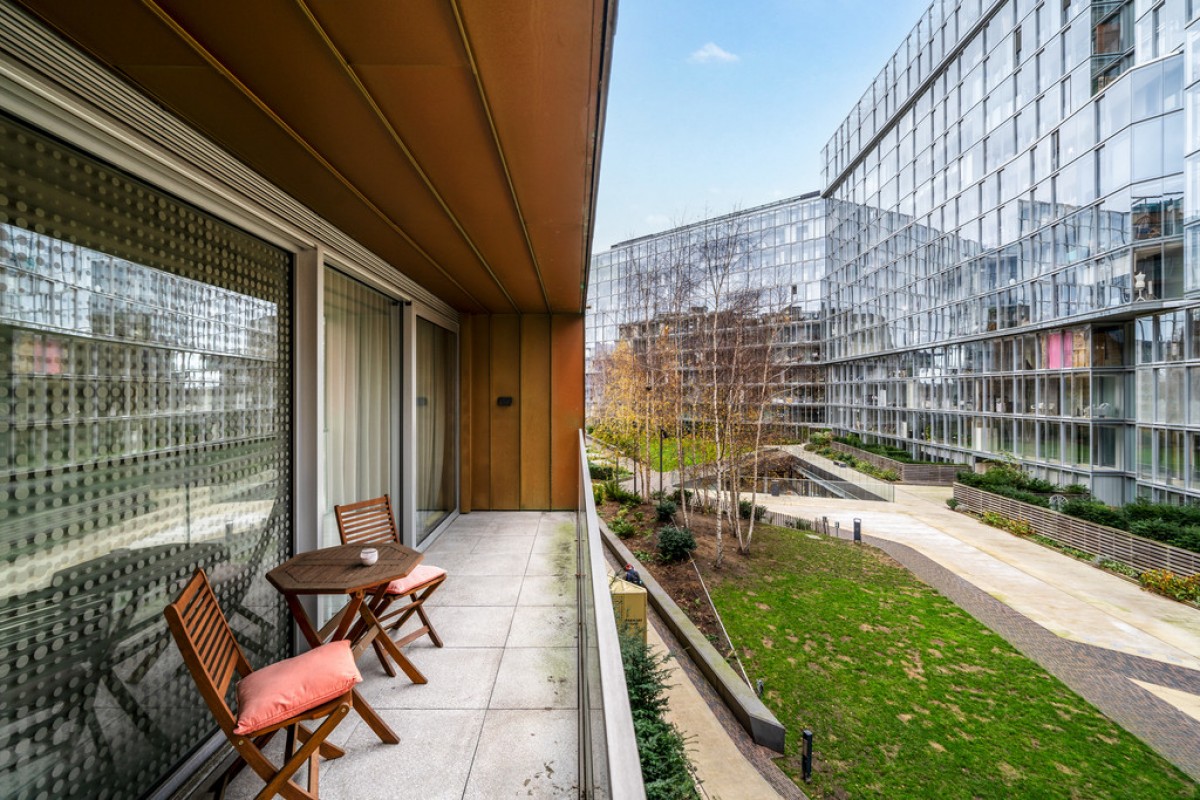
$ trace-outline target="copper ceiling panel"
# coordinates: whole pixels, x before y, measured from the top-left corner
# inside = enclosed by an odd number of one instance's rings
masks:
[[[201,66],[205,63],[187,44],[173,36],[165,35],[161,21],[149,10],[139,3],[126,0],[107,3],[101,14],[90,2],[54,2],[50,0],[17,0],[50,26],[105,63],[113,65],[113,50],[119,49],[122,63],[133,64],[185,66]]]
[[[422,167],[435,178],[437,189],[484,255],[488,263],[521,309],[547,311],[542,290],[492,136],[478,99],[474,80],[465,70],[415,67],[362,67],[361,76]],[[421,108],[423,112],[418,125],[404,111],[409,108]]]
[[[235,16],[225,15],[209,4],[172,0],[168,10],[174,19],[273,112],[370,201],[494,311],[516,311],[494,284],[490,275],[426,185],[340,67],[336,59],[295,3],[290,0],[262,0],[241,4]],[[279,64],[296,65],[291,69],[278,69]],[[303,195],[306,204],[315,199]]]
[[[592,160],[599,144],[593,139],[596,100],[595,81],[600,72],[601,30],[594,17],[600,14],[601,3],[564,3],[557,0],[533,0],[521,3],[496,3],[485,0],[461,0],[467,34],[479,62],[482,81],[492,105],[499,134],[511,167],[518,196],[531,221],[530,230],[555,311],[579,311],[583,270],[571,269],[582,261],[591,207]]]
[[[126,70],[130,77],[154,96],[167,98],[188,97],[187,107],[174,109],[212,139],[224,143],[236,156],[270,178],[285,191],[317,210],[337,227],[354,233],[355,237],[398,269],[457,307],[474,309],[507,302],[491,284],[470,286],[466,294],[389,226],[386,217],[372,211],[349,187],[311,157],[310,153],[285,133],[224,78],[208,67],[185,69],[154,67],[137,67]]]
[[[128,78],[281,187],[454,306],[465,311],[545,311],[547,292],[554,311],[580,310],[593,194],[609,20],[603,13],[612,0],[499,3],[488,0],[237,0],[110,0],[102,4],[20,0],[53,27]],[[481,96],[466,48],[470,47],[486,97]],[[171,24],[146,9],[157,3]],[[461,7],[463,27],[460,31],[455,2]]]
[[[376,0],[306,0],[308,6],[321,24],[346,55],[352,65],[431,66],[453,66],[465,69],[469,66],[462,48],[451,5],[443,0],[405,0],[401,2],[380,2]]]

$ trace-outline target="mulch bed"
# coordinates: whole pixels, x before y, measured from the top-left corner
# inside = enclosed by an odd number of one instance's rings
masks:
[[[736,533],[730,530],[727,520],[723,526],[723,562],[719,570],[714,569],[717,548],[716,517],[691,512],[689,526],[698,545],[692,556],[697,565],[689,561],[672,564],[661,563],[658,559],[657,530],[665,524],[657,522],[654,503],[630,507],[625,518],[636,526],[637,533],[622,540],[663,588],[705,635],[727,656],[729,648],[697,573],[697,566],[708,581],[714,570],[724,575],[740,575],[749,568],[748,560],[753,558],[753,550],[748,557],[738,552]],[[610,499],[597,508],[606,522],[614,519],[622,507]],[[685,527],[682,512],[676,512],[674,525]],[[636,516],[641,512],[641,522]]]

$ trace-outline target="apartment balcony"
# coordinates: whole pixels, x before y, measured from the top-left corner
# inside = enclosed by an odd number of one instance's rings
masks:
[[[615,676],[601,672],[595,657],[582,675],[580,636],[595,636],[597,623],[580,604],[579,555],[579,515],[567,512],[478,512],[458,517],[426,553],[426,562],[447,568],[451,577],[429,602],[430,615],[445,643],[439,649],[425,636],[407,647],[405,653],[430,681],[422,686],[412,683],[402,674],[390,679],[369,651],[358,664],[365,680],[360,692],[400,736],[400,745],[383,745],[366,724],[354,718],[341,725],[331,741],[347,750],[345,757],[322,763],[320,791],[325,798],[479,798],[641,797],[640,774],[627,700],[614,706],[604,688]],[[252,798],[263,782],[247,770],[230,787],[227,798]],[[614,752],[603,745],[605,730],[621,731]],[[610,649],[615,628],[599,639]],[[623,692],[623,678],[609,689]]]

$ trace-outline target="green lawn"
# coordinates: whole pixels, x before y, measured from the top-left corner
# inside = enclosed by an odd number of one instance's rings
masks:
[[[742,575],[731,569],[714,577],[713,597],[734,642],[743,650],[745,668],[751,679],[765,679],[765,700],[788,729],[786,756],[777,763],[813,798],[1087,798],[1196,798],[1198,786],[988,629],[882,554],[869,548],[765,526],[756,531],[755,553]],[[805,727],[815,731],[813,783],[801,783],[800,734]]]
[[[688,466],[709,463],[715,458],[715,446],[712,442],[699,439],[689,439],[683,441],[682,449]],[[662,471],[667,472],[678,469],[680,461],[680,439],[664,439],[662,449]],[[648,448],[644,446],[641,460],[654,470],[659,470],[659,440],[653,439]]]

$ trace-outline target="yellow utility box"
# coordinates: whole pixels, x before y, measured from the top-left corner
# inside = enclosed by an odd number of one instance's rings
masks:
[[[647,590],[643,587],[628,582],[615,573],[610,571],[609,576],[610,591],[618,630],[636,631],[645,642],[647,619]]]

